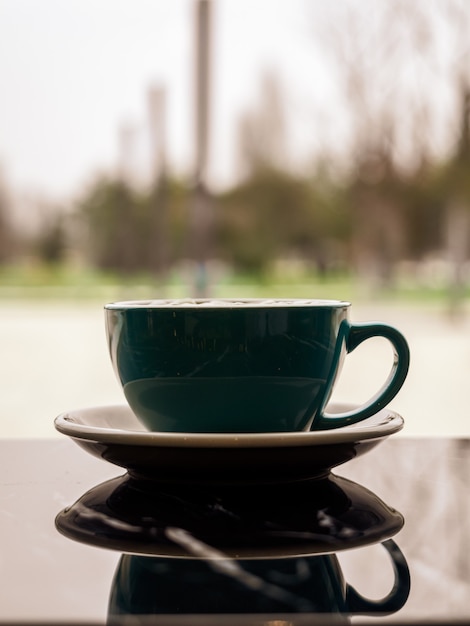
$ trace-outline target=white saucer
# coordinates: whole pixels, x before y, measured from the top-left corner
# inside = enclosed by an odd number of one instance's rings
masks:
[[[386,438],[402,429],[404,422],[402,417],[386,407],[362,422],[337,429],[305,432],[240,434],[203,434],[156,432],[147,432],[127,405],[93,407],[69,411],[58,416],[54,422],[57,430],[69,436],[90,453],[127,469],[130,474],[162,482],[202,482],[207,483],[273,482],[299,480],[325,475],[331,468],[366,452]],[[333,404],[327,408],[329,413],[351,410],[354,406]]]

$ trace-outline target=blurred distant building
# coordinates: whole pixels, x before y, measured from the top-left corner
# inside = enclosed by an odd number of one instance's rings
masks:
[[[166,119],[166,89],[159,85],[153,85],[148,88],[146,119],[136,122],[123,122],[118,131],[118,153],[117,174],[118,178],[130,186],[143,188],[153,185],[155,181],[163,177],[167,170]]]
[[[238,124],[237,143],[237,172],[240,179],[247,179],[257,171],[271,169],[287,170],[289,166],[289,152],[285,105],[283,88],[278,75],[273,69],[264,72],[261,78],[257,105],[254,109],[245,111],[240,117]]]
[[[119,130],[119,145],[118,168],[118,177],[131,187],[136,183],[138,178],[137,155],[137,130],[135,126],[129,123],[123,123]]]
[[[150,147],[150,176],[153,181],[158,180],[165,176],[167,167],[166,140],[166,90],[161,86],[154,85],[149,88],[147,100],[148,106],[148,116]]]
[[[44,195],[33,191],[21,191],[23,192],[12,191],[9,197],[9,203],[10,223],[11,227],[18,237],[24,240],[29,240],[33,239],[41,232],[46,218],[58,210],[55,203]]]

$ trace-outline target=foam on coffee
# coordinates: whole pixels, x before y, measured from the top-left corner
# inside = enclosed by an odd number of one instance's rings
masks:
[[[184,299],[160,299],[141,301],[131,301],[117,302],[106,305],[106,308],[175,308],[179,307],[184,308],[248,308],[271,307],[275,308],[290,307],[306,307],[337,306],[341,307],[348,306],[348,302],[342,301],[311,299],[259,299],[255,298],[239,299],[198,299],[186,298]]]

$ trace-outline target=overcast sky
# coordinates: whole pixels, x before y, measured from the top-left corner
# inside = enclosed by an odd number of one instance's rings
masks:
[[[173,167],[186,168],[191,164],[193,132],[192,123],[192,76],[194,41],[193,26],[194,0],[0,0],[0,163],[7,182],[15,189],[39,190],[58,197],[76,192],[97,170],[114,168],[119,158],[119,129],[124,124],[133,125],[141,137],[146,120],[146,93],[151,84],[164,86],[167,91],[168,153]],[[212,99],[213,174],[220,181],[227,180],[232,168],[233,138],[238,113],[256,99],[260,73],[264,69],[276,67],[289,94],[290,115],[298,126],[292,130],[300,145],[313,132],[310,97],[316,89],[317,98],[328,98],[327,69],[315,50],[304,0],[215,0],[213,7],[214,92]]]

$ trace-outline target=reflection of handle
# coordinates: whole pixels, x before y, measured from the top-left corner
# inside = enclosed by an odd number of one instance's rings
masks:
[[[351,586],[347,584],[346,599],[346,604],[350,613],[358,613],[364,615],[371,615],[379,613],[386,614],[391,614],[401,609],[407,601],[410,590],[410,573],[405,559],[403,554],[393,540],[390,539],[382,543],[383,547],[387,550],[391,558],[395,575],[395,579],[393,587],[390,593],[383,600],[374,601],[367,599],[362,596]]]
[[[408,372],[410,356],[407,342],[403,335],[396,329],[386,324],[380,323],[363,323],[359,324],[348,324],[345,334],[346,351],[349,353],[366,340],[373,337],[384,337],[391,343],[394,351],[393,365],[388,378],[380,390],[367,402],[357,409],[342,413],[334,414],[321,413],[314,421],[314,428],[326,429],[340,427],[358,422],[372,415],[385,406],[397,395],[405,380]]]

